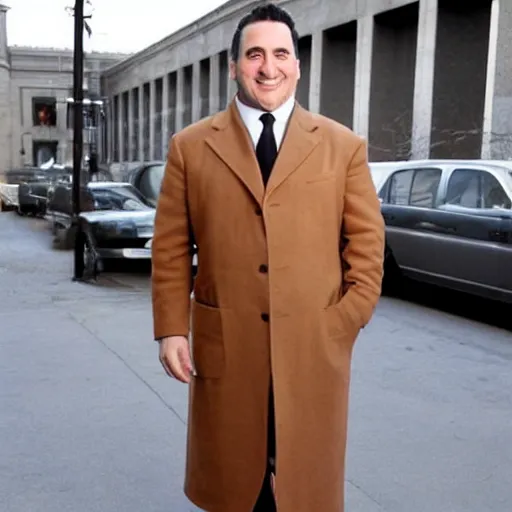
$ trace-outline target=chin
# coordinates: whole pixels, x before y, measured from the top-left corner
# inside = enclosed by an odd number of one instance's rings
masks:
[[[280,97],[278,98],[268,99],[263,97],[262,99],[261,97],[257,99],[259,103],[263,109],[268,111],[272,111],[279,107],[283,102],[284,104],[285,99]]]

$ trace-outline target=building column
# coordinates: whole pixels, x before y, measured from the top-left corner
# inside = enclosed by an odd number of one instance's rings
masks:
[[[11,8],[5,5],[0,4],[0,67],[4,68],[9,69],[9,51],[7,37],[7,12]]]
[[[138,136],[137,159],[140,163],[144,161],[144,88],[142,84],[138,88],[138,120],[139,118],[138,127]]]
[[[237,86],[236,81],[231,79],[229,75],[229,60],[228,63],[228,67],[227,71],[228,75],[227,82],[227,97],[226,106],[228,106],[232,101],[237,93]]]
[[[357,21],[356,61],[355,72],[354,97],[353,126],[354,132],[368,141],[369,135],[370,102],[372,67],[373,45],[374,21],[373,15],[368,15]]]
[[[219,95],[220,73],[220,62],[219,55],[218,53],[210,57],[210,67],[209,90],[209,115],[212,115],[216,113],[220,110],[220,99]]]
[[[180,131],[183,127],[184,101],[184,85],[185,87],[184,78],[184,67],[177,69],[176,97],[176,105],[175,128],[175,133]]]
[[[162,112],[161,114],[162,118],[161,127],[162,125],[161,134],[161,143],[163,159],[165,159],[167,154],[168,148],[169,135],[168,130],[168,124],[169,110],[168,106],[169,102],[169,78],[168,74],[165,74],[162,81]]]
[[[128,127],[127,156],[127,160],[131,161],[135,160],[136,153],[137,149],[133,144],[134,136],[134,121],[133,98],[133,89],[128,90]]]
[[[2,149],[0,152],[0,169],[2,170],[10,168],[13,160],[19,156],[11,154],[16,144],[13,139],[10,119],[13,112],[13,106],[10,101],[10,72],[8,51],[7,30],[7,13],[9,7],[0,4],[0,121],[0,146]]]
[[[107,102],[106,108],[107,126],[107,151],[106,160],[109,165],[113,162],[113,118],[114,100],[112,96],[109,96]]]
[[[308,98],[309,110],[314,113],[320,113],[321,83],[322,68],[323,56],[323,31],[320,30],[313,33],[311,39],[310,77],[309,84],[309,96]]]
[[[155,121],[157,113],[156,112],[156,82],[153,78],[150,82],[149,103],[149,160],[154,160],[155,156]],[[157,142],[160,143],[160,141]]]
[[[411,159],[428,159],[430,155],[432,122],[434,81],[436,40],[438,9],[438,0],[420,0],[417,45],[413,114],[411,150]]]
[[[193,63],[192,70],[192,103],[191,107],[192,111],[191,113],[192,123],[197,122],[201,117],[201,84],[200,61]]]
[[[123,93],[118,93],[118,117],[117,121],[118,127],[118,146],[119,162],[125,161],[126,156],[124,150],[125,149],[124,132],[123,125],[125,121],[124,118],[124,104]]]
[[[482,150],[481,157],[485,159],[512,159],[512,69],[510,64],[512,60],[512,35],[510,28],[512,21],[512,4],[499,0],[492,0],[491,12],[486,89],[484,113]]]
[[[67,135],[65,137],[61,137],[58,143],[57,155],[56,160],[59,163],[65,164],[67,160],[68,147],[68,143],[70,140],[69,136],[70,132],[67,125],[67,114],[68,110],[67,93],[59,92],[56,99],[56,106],[57,124],[56,129],[58,133],[61,133]]]

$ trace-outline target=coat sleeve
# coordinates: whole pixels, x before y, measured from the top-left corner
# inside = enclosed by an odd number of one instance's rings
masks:
[[[344,305],[353,319],[359,322],[359,327],[364,327],[370,320],[380,297],[382,284],[385,241],[385,226],[381,212],[379,199],[371,176],[367,156],[366,142],[361,141],[353,155],[349,165],[345,191],[342,236],[343,241],[341,257],[343,266],[343,276],[345,293],[343,299]]]
[[[154,338],[158,340],[164,337],[177,335],[188,336],[189,332],[190,297],[192,273],[192,261],[190,231],[187,198],[187,185],[184,160],[176,137],[172,137],[157,206],[154,227],[154,235],[152,243],[152,294]]]

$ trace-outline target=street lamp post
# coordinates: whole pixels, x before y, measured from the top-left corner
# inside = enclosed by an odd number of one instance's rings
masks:
[[[84,0],[75,0],[74,15],[74,52],[73,85],[74,111],[73,122],[73,159],[72,200],[74,244],[74,280],[82,280],[84,272],[83,242],[80,230],[79,215],[81,210],[80,199],[82,158],[83,148],[83,117],[82,113],[83,103],[83,39],[84,17]]]

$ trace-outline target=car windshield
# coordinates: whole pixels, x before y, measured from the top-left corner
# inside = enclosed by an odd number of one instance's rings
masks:
[[[152,209],[152,207],[148,202],[135,188],[130,185],[121,186],[98,188],[92,188],[91,193],[94,200],[94,210],[111,210],[136,211]]]

